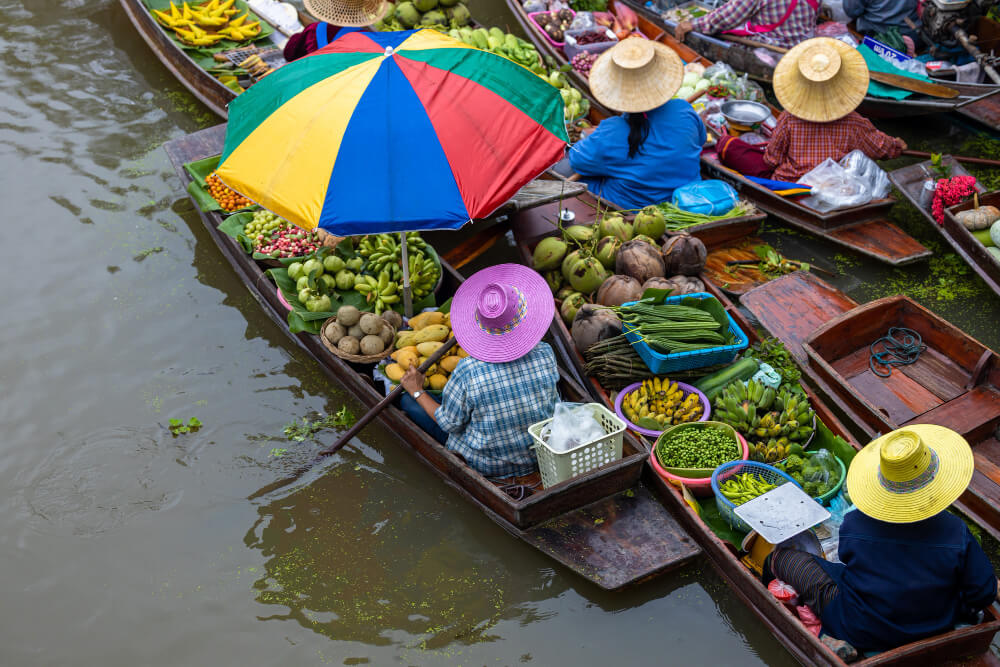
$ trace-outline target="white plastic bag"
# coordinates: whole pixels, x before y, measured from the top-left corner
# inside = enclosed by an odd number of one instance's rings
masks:
[[[586,404],[558,402],[555,407],[554,416],[549,429],[549,436],[547,443],[551,450],[561,453],[595,441],[607,435],[604,429],[594,416],[592,408]]]
[[[854,150],[841,159],[839,164],[845,168],[849,173],[862,179],[870,185],[873,199],[879,199],[888,196],[891,188],[891,183],[886,173],[880,168],[876,162],[859,150]]]
[[[568,30],[588,30],[595,27],[597,25],[593,18],[592,12],[582,11],[581,12],[577,12]]]
[[[889,191],[889,181],[884,171],[861,151],[855,150],[848,154],[838,163],[829,158],[799,179],[799,182],[812,186],[812,194],[802,201],[805,205],[823,212],[863,205],[875,199],[885,197]]]

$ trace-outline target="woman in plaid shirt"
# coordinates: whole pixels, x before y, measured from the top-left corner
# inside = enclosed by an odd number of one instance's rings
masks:
[[[675,28],[675,38],[682,42],[688,32],[694,31],[709,35],[721,33],[750,37],[756,40],[789,48],[814,36],[819,6],[818,0],[729,0],[724,5],[705,15],[690,21],[681,21]]]

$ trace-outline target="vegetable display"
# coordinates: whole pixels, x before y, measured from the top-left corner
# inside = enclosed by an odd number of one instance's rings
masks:
[[[774,337],[766,337],[755,343],[744,353],[744,358],[751,358],[771,366],[782,378],[782,386],[797,387],[802,373],[796,362],[782,342]]]
[[[669,468],[713,469],[720,465],[741,458],[741,447],[733,436],[717,428],[681,428],[670,431],[658,439],[655,448],[657,459],[662,466]]]
[[[393,361],[381,370],[391,382],[398,383],[410,367],[418,367],[451,337],[450,319],[448,314],[440,311],[428,311],[410,318],[408,324],[412,329],[398,332],[395,341],[395,350],[390,356]],[[424,387],[436,391],[443,389],[460,360],[469,355],[458,346],[454,346],[447,356],[443,357],[425,373]]]
[[[734,505],[739,506],[778,487],[751,473],[742,473],[731,477],[720,484],[719,488],[722,494]]]
[[[657,205],[665,220],[667,230],[675,231],[706,223],[722,220],[753,215],[757,214],[757,209],[750,202],[741,201],[729,211],[724,214],[714,216],[686,211],[669,202],[665,202]]]
[[[815,498],[830,492],[837,487],[841,480],[841,469],[833,454],[829,450],[821,449],[814,452],[803,452],[799,451],[790,454],[787,460],[775,466],[788,474],[803,488],[804,492]]]
[[[402,268],[402,242],[399,234],[381,234],[363,236],[358,246],[358,254],[366,260],[366,270],[373,275],[365,277],[366,286],[356,281],[355,288],[362,293],[368,295],[368,301],[375,304],[376,312],[381,313],[387,305],[398,302],[403,275]],[[405,233],[408,255],[408,269],[411,288],[414,299],[418,300],[428,295],[433,289],[440,275],[440,271],[435,261],[425,251],[428,244],[415,232]]]
[[[808,441],[814,433],[813,421],[815,414],[805,397],[783,388],[778,392],[752,379],[746,383],[737,380],[730,383],[715,400],[715,418],[732,426],[746,438],[750,449],[751,459],[771,463],[783,459],[788,455],[791,445]]]
[[[586,363],[585,368],[586,374],[597,379],[603,388],[617,390],[635,382],[655,376],[622,333],[594,343],[583,352]],[[703,368],[686,371],[676,371],[672,373],[673,378],[687,382],[696,379],[709,372],[725,370],[728,366]]]
[[[622,410],[628,419],[638,426],[652,430],[663,430],[672,425],[696,421],[704,414],[704,409],[697,394],[693,392],[686,394],[677,383],[666,378],[655,377],[643,381],[639,388],[628,393],[622,401]]]
[[[627,329],[638,334],[643,342],[662,354],[693,351],[719,346],[727,343],[727,338],[721,330],[723,325],[706,311],[690,306],[676,304],[654,305],[647,303],[637,303],[616,309]]]
[[[563,9],[550,12],[545,12],[532,16],[533,21],[555,42],[560,43],[564,42],[565,37],[564,33],[569,27],[574,18],[574,14],[573,10]]]
[[[704,376],[692,385],[704,393],[709,400],[713,400],[731,383],[736,380],[743,381],[750,380],[759,368],[758,363],[753,359],[744,358],[716,372]]]
[[[173,31],[177,38],[186,45],[198,47],[210,47],[225,39],[241,42],[256,38],[261,32],[260,21],[251,21],[249,12],[240,13],[240,9],[234,8],[235,0],[212,0],[195,6],[184,2],[179,7],[170,1],[169,11],[151,10],[153,15],[161,25]]]
[[[466,5],[456,0],[408,0],[394,5],[390,3],[390,10],[383,18],[373,24],[372,28],[376,31],[396,31],[427,27],[443,29],[458,28],[468,25],[471,21],[471,15]]]
[[[232,212],[254,204],[251,200],[241,195],[224,184],[216,172],[212,171],[205,179],[205,183],[209,193],[219,204],[222,209],[228,212]]]
[[[353,306],[344,304],[337,311],[335,317],[325,324],[321,334],[328,344],[335,347],[344,354],[369,356],[381,354],[393,343],[394,328],[388,320],[373,313],[363,313]]]
[[[972,231],[990,228],[1000,217],[1000,209],[994,206],[989,205],[979,206],[978,193],[974,193],[974,201],[973,208],[968,210],[962,211],[955,214],[955,219],[959,222],[967,229]]]

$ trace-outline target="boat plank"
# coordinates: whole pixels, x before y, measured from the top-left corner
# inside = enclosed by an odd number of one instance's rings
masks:
[[[977,441],[993,432],[1000,421],[1000,392],[990,386],[978,386],[956,398],[909,419],[908,423],[929,423],[944,426],[960,433],[969,440]]]
[[[929,347],[914,364],[892,368],[892,374],[904,374],[938,398],[942,402],[952,400],[966,391],[964,385],[968,375],[965,371]],[[871,354],[870,346],[865,346],[844,357],[834,360],[830,365],[843,377],[850,379],[870,369],[869,362]]]
[[[991,438],[981,442],[973,449],[975,464],[975,469],[982,473],[986,477],[996,484],[1000,485],[1000,447],[1000,443],[995,438]]]
[[[895,423],[903,423],[936,407],[941,405],[941,400],[904,374],[895,372],[888,378],[879,377],[866,368],[864,371],[847,380],[851,386],[869,403],[884,413]]]
[[[863,253],[877,258],[894,265],[903,265],[930,256],[931,251],[907,234],[894,224],[885,219],[876,219],[853,225],[827,230],[826,235],[835,242],[855,248]]]

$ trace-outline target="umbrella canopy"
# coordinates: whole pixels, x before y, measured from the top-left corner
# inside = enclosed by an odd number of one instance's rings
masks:
[[[457,228],[472,219],[488,216],[525,184],[561,158],[567,141],[562,98],[556,89],[529,70],[501,56],[481,51],[431,29],[416,31],[348,34],[309,56],[290,63],[264,78],[230,104],[229,124],[218,175],[230,187],[277,214],[308,230],[318,226],[336,235]]]

